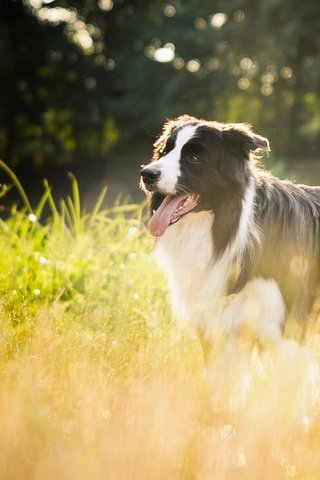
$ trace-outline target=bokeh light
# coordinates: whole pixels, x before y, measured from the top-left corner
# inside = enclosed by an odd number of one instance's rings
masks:
[[[198,72],[200,70],[201,64],[199,60],[200,59],[191,59],[186,63],[186,67],[189,72],[194,73]]]
[[[217,13],[211,17],[210,22],[212,28],[219,29],[226,23],[227,19],[227,15],[223,13]]]
[[[105,11],[108,11],[112,10],[113,6],[113,1],[111,0],[99,0],[98,4],[101,9]]]
[[[249,88],[250,84],[250,82],[248,78],[243,78],[245,77],[241,78],[240,78],[237,83],[239,88],[243,90],[245,90]]]
[[[169,43],[164,45],[164,47],[156,49],[154,52],[153,57],[156,61],[163,63],[171,62],[174,59],[175,55],[175,46],[171,43]]]
[[[164,15],[168,17],[173,17],[175,15],[176,11],[175,7],[172,5],[166,5],[164,9]]]

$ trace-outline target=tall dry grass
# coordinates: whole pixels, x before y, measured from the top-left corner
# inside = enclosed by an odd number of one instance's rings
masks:
[[[205,367],[200,345],[194,331],[177,325],[171,315],[163,277],[151,260],[152,242],[143,226],[141,206],[129,206],[100,211],[101,197],[93,214],[83,214],[74,178],[72,198],[57,207],[47,186],[40,206],[32,212],[29,204],[20,212],[14,207],[7,221],[0,221],[1,260],[0,265],[1,316],[0,351],[0,478],[5,480],[124,479],[273,480],[291,478],[314,480],[320,479],[320,337],[317,328],[309,330],[304,346],[286,340],[278,347],[262,350],[247,337],[221,343],[214,350],[209,364]],[[47,201],[52,207],[52,219],[41,221],[42,208]]]

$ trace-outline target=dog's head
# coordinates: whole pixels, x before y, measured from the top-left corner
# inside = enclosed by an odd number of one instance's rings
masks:
[[[154,145],[153,157],[150,164],[141,169],[141,186],[151,198],[151,207],[153,214],[149,224],[150,231],[155,236],[161,236],[169,226],[177,221],[192,210],[211,210],[216,198],[224,197],[228,195],[242,194],[250,176],[249,161],[256,150],[269,150],[269,143],[267,139],[252,132],[249,126],[242,124],[224,124],[196,119],[187,115],[183,115],[174,120],[166,121],[161,135]]]

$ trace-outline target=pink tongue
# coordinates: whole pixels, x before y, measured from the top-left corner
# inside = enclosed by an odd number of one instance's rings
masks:
[[[157,237],[163,235],[170,223],[171,217],[173,213],[181,201],[188,197],[188,195],[180,195],[176,196],[167,196],[151,218],[148,224],[149,231],[152,235]]]

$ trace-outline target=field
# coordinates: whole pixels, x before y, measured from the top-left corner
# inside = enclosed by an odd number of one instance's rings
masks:
[[[197,335],[190,327],[178,325],[172,316],[164,277],[153,261],[151,239],[145,228],[143,205],[118,205],[110,209],[101,209],[103,191],[91,213],[82,212],[77,182],[71,177],[71,196],[57,206],[48,185],[44,183],[44,195],[36,208],[32,209],[18,180],[7,170],[24,200],[24,207],[18,211],[14,206],[7,219],[0,221],[1,260],[0,265],[1,312],[0,351],[0,478],[6,480],[85,480],[90,479],[147,480],[296,479],[318,480],[320,475],[320,336],[312,328],[303,347],[288,341],[281,348],[261,351],[247,337],[231,344],[222,343],[214,354],[212,362],[206,371]],[[50,217],[43,217],[43,208],[50,208]]]

